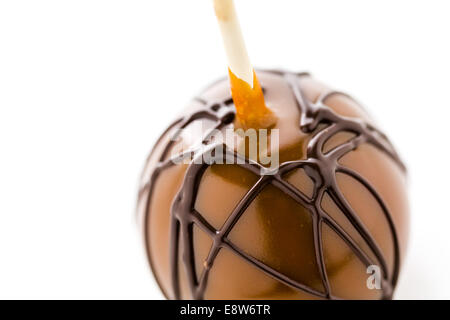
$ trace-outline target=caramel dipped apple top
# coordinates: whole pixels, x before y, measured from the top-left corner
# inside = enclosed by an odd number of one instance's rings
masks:
[[[239,24],[233,1],[231,0],[214,0],[214,6],[216,15],[221,31],[225,49],[228,58],[229,68],[229,75],[232,95],[236,110],[236,115],[239,122],[244,128],[267,128],[274,124],[276,117],[266,105],[263,93],[257,77],[251,64]]]
[[[392,299],[407,245],[408,227],[408,202],[406,192],[406,171],[393,146],[356,101],[346,94],[333,90],[312,78],[309,74],[278,71],[254,71],[247,54],[232,0],[213,0],[228,59],[229,78],[215,83],[199,94],[161,136],[150,155],[142,176],[138,204],[138,209],[149,263],[161,290],[168,299]],[[243,143],[243,130],[270,128],[269,139],[257,138],[258,152],[261,153],[261,141],[268,142],[267,152],[278,159],[276,168],[268,170],[260,155],[252,157],[231,142],[237,140]],[[195,132],[194,137],[188,137],[187,133]],[[200,132],[193,129],[201,124]]]

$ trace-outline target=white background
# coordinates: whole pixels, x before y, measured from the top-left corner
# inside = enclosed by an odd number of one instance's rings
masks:
[[[0,1],[0,298],[162,298],[148,269],[134,220],[134,212],[138,178],[145,158],[159,134],[191,97],[210,82],[226,74],[226,62],[210,0],[119,1],[105,0],[6,1]],[[384,0],[372,1],[326,0],[304,1],[282,0],[236,0],[250,54],[255,66],[267,68],[274,67],[311,72],[318,78],[354,95],[368,107],[384,131],[388,133],[409,167],[412,227],[408,256],[397,292],[397,298],[450,298],[449,201],[449,169],[450,86],[449,2],[444,0]]]

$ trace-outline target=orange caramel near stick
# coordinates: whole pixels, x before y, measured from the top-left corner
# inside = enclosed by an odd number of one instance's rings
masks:
[[[244,129],[252,128],[257,129],[270,127],[275,123],[276,118],[272,111],[266,106],[263,92],[255,72],[253,70],[253,88],[245,81],[239,78],[228,68],[232,95],[237,114],[237,119]]]
[[[265,103],[263,92],[261,88],[249,58],[246,47],[236,12],[233,0],[214,0],[214,7],[216,15],[221,32],[225,51],[227,55],[231,89],[237,113],[237,121],[239,125],[245,129],[251,128],[256,129],[268,128],[275,124],[276,118]]]

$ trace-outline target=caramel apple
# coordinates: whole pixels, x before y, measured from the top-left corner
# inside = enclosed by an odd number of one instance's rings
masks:
[[[407,244],[408,228],[408,202],[406,192],[406,170],[389,140],[376,126],[364,109],[348,95],[334,90],[316,80],[308,74],[279,71],[255,71],[248,64],[245,46],[237,55],[247,62],[238,68],[229,53],[229,78],[214,83],[197,96],[161,136],[149,157],[141,180],[138,209],[148,259],[159,286],[168,299],[392,299]],[[236,28],[235,12],[230,0],[216,0],[216,11],[225,41],[231,43],[229,36],[242,39]],[[252,149],[252,133],[256,133],[256,147]]]

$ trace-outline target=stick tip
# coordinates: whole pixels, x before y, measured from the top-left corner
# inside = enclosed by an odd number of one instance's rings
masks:
[[[233,13],[233,1],[231,0],[214,0],[214,5],[215,13],[217,17],[218,20],[223,21],[228,21]]]

